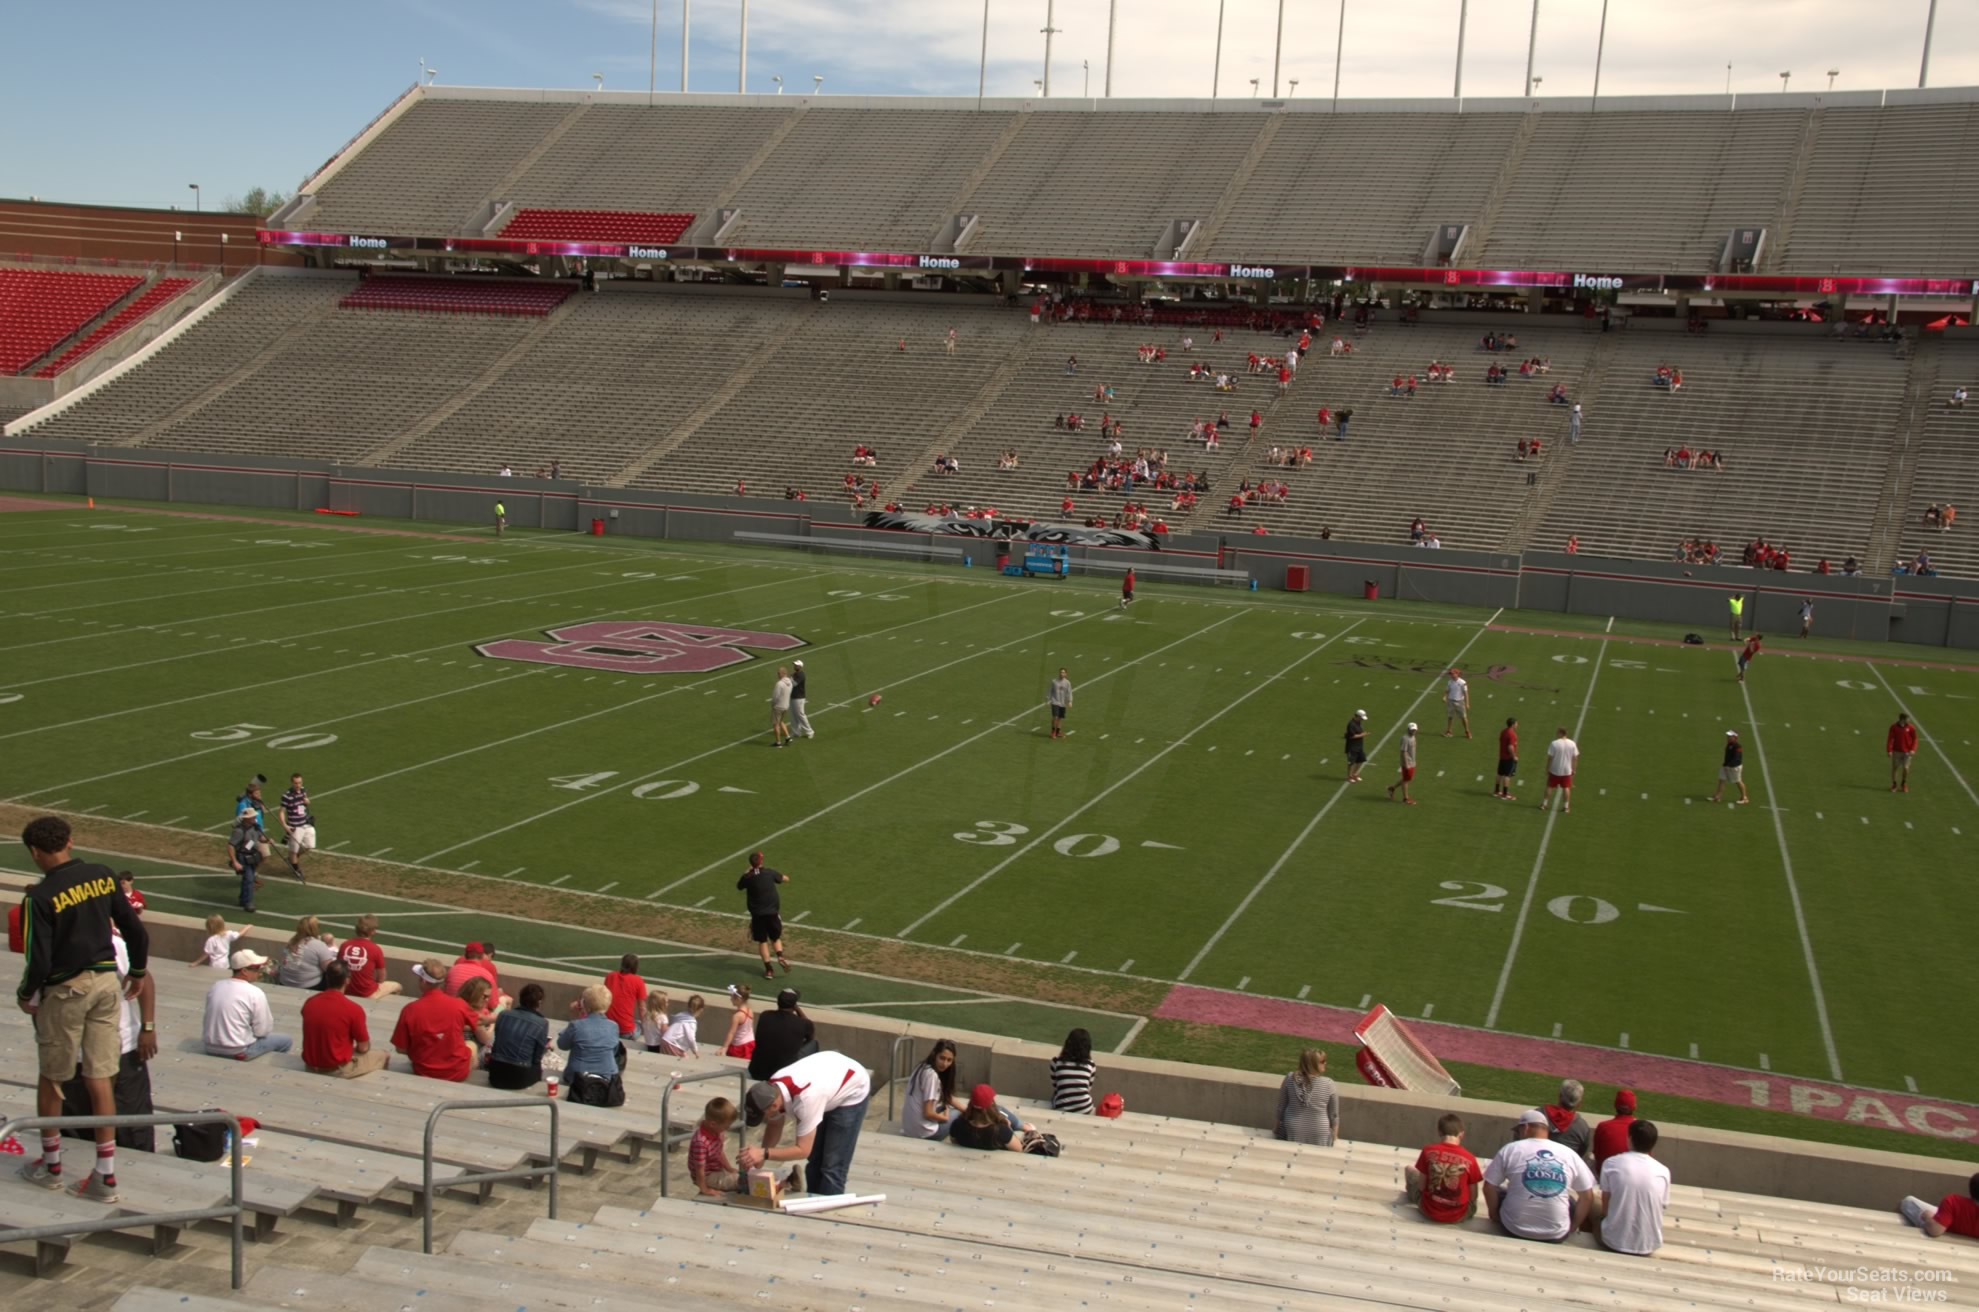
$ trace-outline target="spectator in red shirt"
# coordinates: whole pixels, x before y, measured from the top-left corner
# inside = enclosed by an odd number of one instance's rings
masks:
[[[1253,430],[1260,428],[1262,423],[1261,413],[1254,409],[1251,413],[1249,423],[1249,427]]]
[[[1907,1222],[1920,1228],[1927,1237],[1936,1238],[1948,1233],[1979,1240],[1979,1174],[1974,1174],[1968,1183],[1968,1194],[1965,1198],[1954,1194],[1946,1194],[1934,1211],[1924,1200],[1913,1196],[1905,1197],[1897,1209]]]
[[[351,974],[345,991],[352,997],[384,997],[400,993],[402,987],[398,982],[387,979],[385,954],[373,939],[378,927],[378,916],[367,913],[357,917],[352,935],[339,946],[340,957]]]
[[[640,1006],[647,994],[647,986],[639,974],[639,960],[637,955],[628,953],[622,957],[619,970],[607,973],[603,983],[610,992],[612,1000],[605,1014],[619,1027],[621,1039],[630,1039],[638,1029]]]
[[[446,969],[438,959],[430,958],[414,967],[413,973],[423,987],[422,997],[402,1008],[392,1038],[392,1046],[409,1057],[413,1074],[453,1082],[466,1082],[474,1063],[475,1045],[486,1046],[492,1038],[492,1026],[469,1001],[445,992]],[[486,987],[485,979],[470,982],[468,988],[478,997]]]
[[[355,1078],[388,1067],[388,1053],[370,1046],[366,1013],[344,993],[350,977],[349,968],[339,959],[324,966],[322,988],[303,1004],[301,1011],[303,1031],[302,1054],[305,1067],[311,1072],[343,1079]]]
[[[1630,1151],[1628,1127],[1635,1120],[1636,1098],[1631,1090],[1623,1089],[1617,1092],[1614,1100],[1615,1116],[1596,1125],[1593,1137],[1594,1166],[1598,1174],[1600,1166],[1609,1158]]]
[[[491,1010],[507,1005],[509,1000],[501,994],[497,969],[493,959],[496,946],[492,943],[470,942],[464,946],[463,953],[447,971],[444,983],[445,992],[458,996],[462,994],[468,981],[475,978],[484,978],[490,986]]]
[[[133,872],[126,870],[118,872],[117,881],[119,890],[133,909],[141,915],[145,911],[146,902],[144,896],[135,886],[135,877]]]
[[[1886,749],[1891,765],[1891,791],[1907,792],[1908,770],[1917,745],[1918,733],[1907,712],[1902,712],[1891,726],[1886,737]]]
[[[1404,1169],[1407,1199],[1417,1205],[1426,1219],[1440,1223],[1460,1223],[1475,1215],[1479,1187],[1484,1176],[1475,1156],[1461,1144],[1466,1129],[1461,1117],[1451,1112],[1438,1118],[1439,1141],[1422,1148],[1414,1165]]]

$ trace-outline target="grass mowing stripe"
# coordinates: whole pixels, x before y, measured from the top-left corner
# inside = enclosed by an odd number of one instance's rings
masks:
[[[1352,785],[1343,782],[1226,918],[1176,977],[1178,983],[1187,981],[1195,971],[1316,829]],[[1439,671],[1410,705],[1402,718],[1383,738],[1370,755],[1377,755],[1398,730],[1415,712],[1417,707],[1434,689],[1444,675]],[[1456,666],[1503,612],[1502,606],[1477,629],[1444,667]]]
[[[955,753],[1038,712],[1039,706],[1034,702],[1024,710],[946,748],[877,781],[703,867],[664,886],[648,896],[654,899],[679,886],[713,871],[741,856],[767,846],[770,842],[804,827],[812,822]],[[1096,683],[1226,624],[1239,616],[1233,613],[1163,646],[1105,671],[1086,682]],[[1068,623],[1083,623],[1087,617],[1081,617]],[[1104,615],[1110,612],[1101,610],[1094,615]]]
[[[1979,805],[1979,796],[1958,770],[1936,740],[1913,715],[1912,722],[1917,727],[1919,736],[1938,755],[1952,775],[1975,805]],[[1873,661],[1866,663],[1874,676],[1897,704],[1900,710],[1908,709]]]
[[[421,856],[411,864],[420,865],[436,857],[467,847],[544,819],[585,802],[667,776],[670,772],[762,737],[760,730],[657,769],[623,780],[512,823]],[[928,615],[883,629],[862,633],[834,642],[817,644],[807,650],[828,650],[882,636],[933,620],[944,620],[1022,594],[1012,591],[950,611]],[[643,702],[700,687],[740,673],[756,671],[754,665],[740,665],[705,679],[600,710],[584,717],[567,718],[532,732],[545,732],[601,714],[619,713]],[[847,704],[842,702],[821,708],[819,715]],[[836,599],[829,599],[820,607],[840,604]]]
[[[1770,813],[1811,988],[1820,1029],[1833,1081],[1843,1083],[1843,1075],[1820,976],[1813,952],[1807,921],[1785,834],[1772,772],[1767,763],[1758,719],[1753,708],[1748,685],[1739,684],[1744,703],[1749,730],[1767,792],[1767,808]]]
[[[1079,817],[1187,743],[1196,735],[1358,627],[1364,621],[1356,620],[1338,633],[1311,647],[1279,670],[1260,681],[1157,752],[1147,757],[1140,765],[1094,795],[979,876],[970,881],[898,932],[897,937],[904,939],[916,929],[985,883]]]
[[[1484,1023],[1486,1029],[1495,1028],[1523,938],[1555,823],[1564,812],[1567,801],[1563,799],[1562,808],[1550,808],[1501,970]],[[1573,730],[1573,736],[1577,743],[1587,716],[1610,642],[1604,637],[1600,645],[1588,687]]]

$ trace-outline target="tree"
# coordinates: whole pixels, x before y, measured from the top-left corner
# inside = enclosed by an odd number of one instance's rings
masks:
[[[287,197],[279,191],[271,191],[256,185],[243,196],[227,198],[223,203],[223,210],[228,213],[249,214],[265,218],[286,203]]]

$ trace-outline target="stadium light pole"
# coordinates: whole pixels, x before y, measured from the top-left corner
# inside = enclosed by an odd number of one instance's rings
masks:
[[[1456,53],[1453,98],[1461,101],[1461,96],[1463,57],[1467,20],[1468,0],[1460,0],[1459,26]]]
[[[1083,77],[1082,98],[1090,98],[1090,61],[1082,58],[1082,71]]]
[[[1259,99],[1259,91],[1261,79],[1257,78],[1247,79],[1253,90],[1252,99]]]
[[[1336,58],[1332,100],[1334,109],[1337,110],[1340,88],[1344,35],[1344,16],[1346,0],[1339,0],[1338,28],[1336,34]]]
[[[746,78],[748,35],[748,0],[741,0],[740,15],[739,63],[738,74],[738,94],[746,93]]]
[[[178,265],[179,261],[179,245],[182,239],[182,231],[175,229],[173,233],[173,258],[172,263],[175,269]]]
[[[198,213],[202,208],[202,200],[201,185],[196,183],[188,184],[188,189],[195,191],[195,209]]]
[[[1591,105],[1598,100],[1601,70],[1605,51],[1605,30],[1608,11],[1608,0],[1603,0],[1599,29],[1598,30],[1593,92],[1591,99]]]
[[[1533,93],[1533,73],[1536,48],[1536,38],[1539,13],[1539,0],[1532,0],[1529,33],[1525,96],[1530,99]]]
[[[681,38],[681,77],[680,89],[683,94],[688,90],[689,64],[689,37],[691,0],[682,0],[683,12]]]
[[[1103,95],[1108,99],[1111,95],[1111,76],[1114,57],[1114,41],[1117,0],[1109,0],[1109,12],[1107,33],[1106,60],[1103,84]]]
[[[1832,68],[1827,71],[1828,81],[1828,90],[1833,91],[1835,81],[1838,77],[1841,70],[1837,68]]]
[[[220,268],[223,279],[226,272],[226,257],[228,248],[229,234],[223,231],[220,235],[221,251]]]
[[[1791,70],[1783,70],[1780,74],[1782,81],[1782,92],[1784,95],[1787,91],[1791,76]]]
[[[603,87],[604,75],[602,72],[595,72],[591,75],[594,81],[594,92],[601,92]]]
[[[1225,5],[1224,0],[1219,0],[1213,66],[1212,101],[1218,97],[1220,82],[1220,59],[1223,31]]]
[[[1300,79],[1292,78],[1288,80],[1288,97],[1296,98],[1296,92]]]
[[[1280,78],[1280,63],[1282,51],[1284,0],[1279,0],[1277,11],[1277,20],[1274,47],[1273,74],[1273,100],[1279,98]]]
[[[1043,76],[1041,82],[1041,97],[1049,98],[1050,76],[1052,57],[1052,39],[1060,30],[1055,27],[1054,18],[1055,0],[1047,0],[1047,20],[1042,32],[1045,37]]]
[[[1934,29],[1937,0],[1929,0],[1918,86],[1921,90],[1927,85],[1930,54]]]
[[[656,90],[657,44],[657,26],[658,0],[652,0],[649,51],[649,107],[653,102]]]
[[[982,109],[986,85],[987,40],[989,28],[989,0],[984,0],[982,31],[981,36],[981,50],[979,58],[979,74],[978,111]]]

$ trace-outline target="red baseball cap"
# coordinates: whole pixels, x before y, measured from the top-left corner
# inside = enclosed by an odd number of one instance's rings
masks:
[[[483,946],[480,942],[468,942],[463,949],[463,955],[470,956],[483,954],[485,950]]]
[[[1632,1091],[1627,1089],[1622,1089],[1617,1092],[1614,1103],[1616,1112],[1632,1114],[1636,1111],[1636,1097]]]
[[[984,1082],[975,1086],[970,1094],[969,1105],[970,1110],[988,1109],[994,1105],[996,1095],[993,1087]]]

